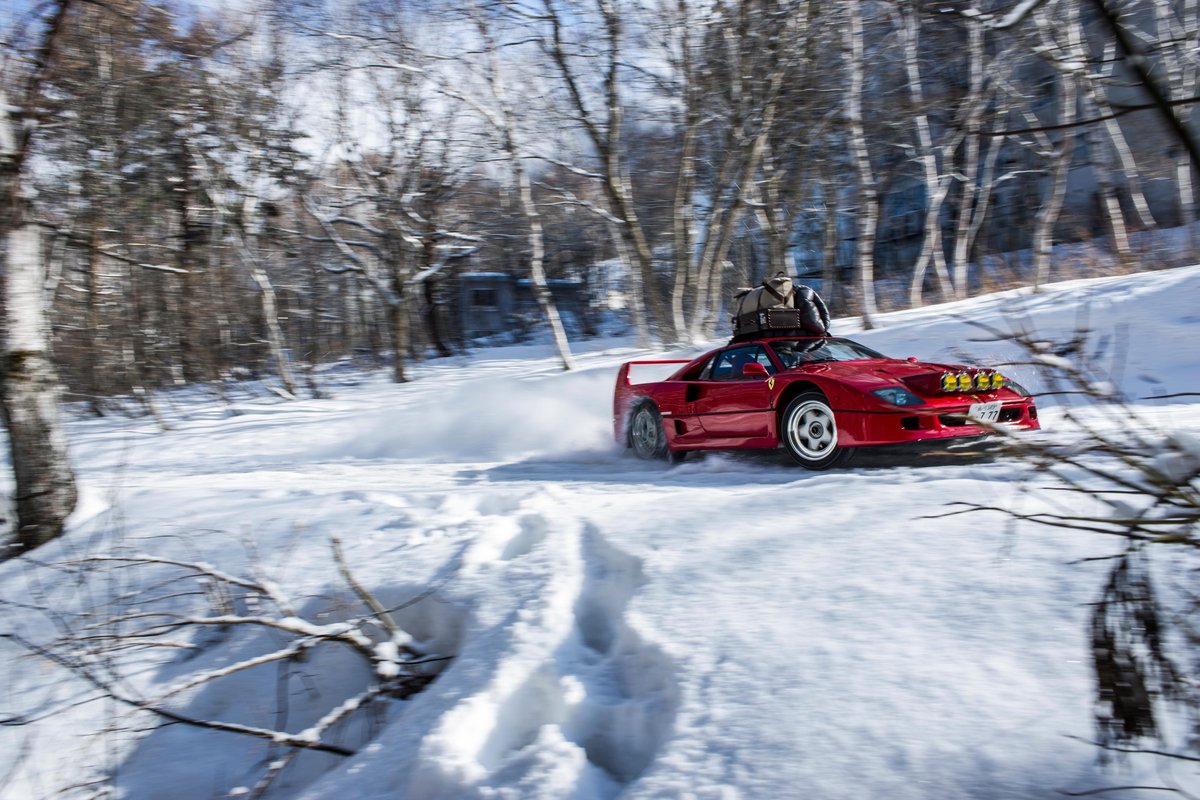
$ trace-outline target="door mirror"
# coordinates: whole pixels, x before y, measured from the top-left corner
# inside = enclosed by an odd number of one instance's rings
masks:
[[[765,378],[769,377],[769,373],[766,367],[760,363],[756,362],[747,362],[742,369],[742,377],[747,378]]]

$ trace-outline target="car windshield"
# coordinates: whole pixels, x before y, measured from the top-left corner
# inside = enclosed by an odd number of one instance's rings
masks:
[[[849,340],[834,338],[814,338],[810,339],[780,340],[768,342],[787,370],[807,363],[836,361],[846,361],[885,358],[882,354]]]

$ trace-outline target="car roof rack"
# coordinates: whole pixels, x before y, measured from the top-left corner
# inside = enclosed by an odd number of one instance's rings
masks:
[[[833,338],[828,334],[815,334],[803,328],[776,328],[735,334],[730,340],[730,344],[773,338],[804,338],[808,339],[825,338]]]

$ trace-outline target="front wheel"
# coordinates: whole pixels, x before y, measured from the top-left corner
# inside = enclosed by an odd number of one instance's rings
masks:
[[[649,402],[644,402],[635,409],[629,422],[629,445],[637,457],[648,460],[668,458],[668,451],[666,438],[663,428],[660,414],[655,406]]]
[[[835,415],[824,395],[819,392],[806,392],[794,398],[788,405],[783,415],[780,433],[784,446],[795,461],[807,469],[822,470],[848,463],[855,451],[851,448],[839,447]]]

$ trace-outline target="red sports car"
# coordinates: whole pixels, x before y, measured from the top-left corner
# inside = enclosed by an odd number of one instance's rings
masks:
[[[849,339],[831,337],[774,336],[731,343],[691,361],[630,361],[618,370],[614,399],[615,437],[642,458],[661,458],[694,450],[784,448],[802,467],[819,470],[847,463],[859,447],[987,435],[995,424],[1026,430],[1039,428],[1037,408],[1030,394],[1018,384],[993,370],[889,358]],[[629,369],[637,364],[684,364],[666,380],[631,384]]]

